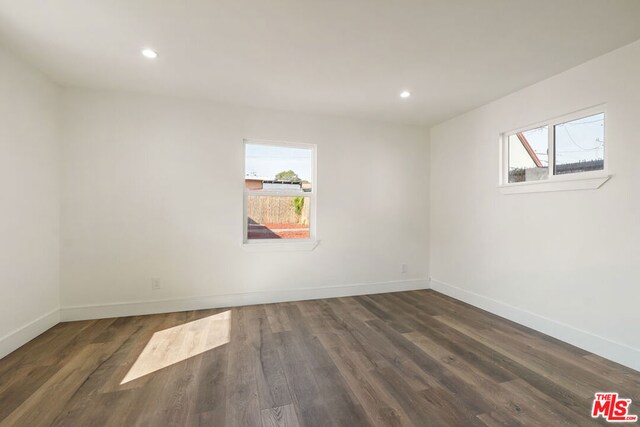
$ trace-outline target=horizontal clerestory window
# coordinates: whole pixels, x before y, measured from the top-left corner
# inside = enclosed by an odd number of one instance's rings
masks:
[[[501,167],[501,183],[503,187],[523,183],[551,183],[571,179],[579,179],[602,175],[606,169],[605,160],[605,116],[604,107],[597,107],[550,120],[525,128],[502,134],[501,151],[502,158]]]

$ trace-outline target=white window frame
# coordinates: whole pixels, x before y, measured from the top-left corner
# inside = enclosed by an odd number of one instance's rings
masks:
[[[243,201],[243,234],[242,245],[244,249],[252,251],[278,251],[301,250],[313,250],[318,245],[317,232],[317,191],[316,160],[317,146],[313,144],[244,138],[243,143],[243,165],[242,169]],[[248,190],[245,185],[246,161],[246,147],[248,145],[262,145],[280,147],[298,148],[311,150],[311,180],[312,186],[309,192],[290,190]],[[248,198],[250,196],[304,197],[309,199],[311,204],[309,212],[309,229],[310,237],[306,239],[248,239],[248,225],[247,216]]]
[[[602,104],[565,115],[505,132],[500,135],[499,182],[498,186],[503,194],[510,194],[557,191],[598,189],[612,176],[608,174],[609,167],[608,154],[610,146],[607,134],[607,117],[606,105]],[[605,120],[604,131],[604,162],[602,170],[555,175],[555,126],[561,124],[594,115],[604,113]],[[538,128],[548,126],[548,172],[548,178],[543,180],[513,183],[508,183],[509,163],[509,137],[517,133]]]

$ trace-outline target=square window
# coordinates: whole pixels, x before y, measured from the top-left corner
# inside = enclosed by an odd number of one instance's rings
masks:
[[[548,153],[549,144],[548,125],[508,135],[508,182],[511,183],[543,180],[548,178],[548,164],[549,166]]]
[[[554,139],[555,143],[554,160],[554,175],[604,170],[604,113],[597,114],[554,125]]]
[[[245,173],[244,206],[245,242],[255,241],[311,239],[315,237],[312,210],[315,206],[314,169],[315,146],[300,144],[268,143],[245,141]]]

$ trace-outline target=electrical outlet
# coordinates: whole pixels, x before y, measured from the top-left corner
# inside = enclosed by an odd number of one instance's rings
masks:
[[[160,290],[161,288],[160,278],[152,278],[151,281],[151,289],[155,291],[156,290]]]
[[[404,274],[405,273],[407,273],[408,268],[407,264],[401,264],[401,270],[400,272]]]

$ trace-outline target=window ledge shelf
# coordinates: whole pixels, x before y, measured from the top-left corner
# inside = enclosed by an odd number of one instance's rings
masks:
[[[599,176],[595,176],[575,178],[553,179],[548,180],[500,185],[499,188],[502,194],[515,194],[545,192],[563,191],[578,190],[593,190],[599,188],[611,178],[611,175],[603,175]]]
[[[303,241],[272,242],[263,242],[265,241],[257,242],[243,243],[242,247],[245,251],[252,252],[275,252],[298,251],[313,251],[319,243],[319,240],[307,240]]]

